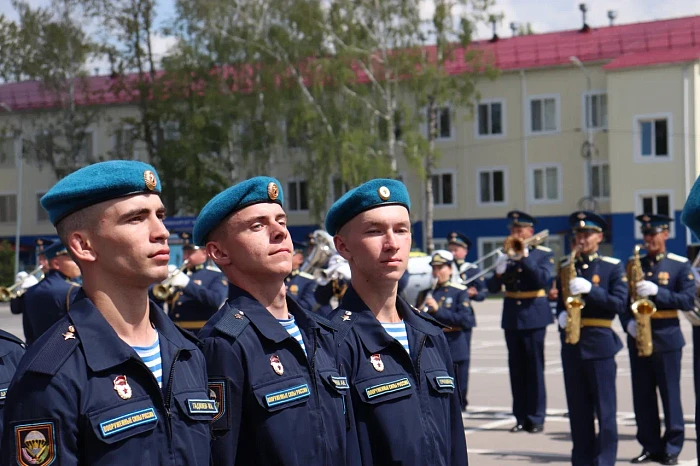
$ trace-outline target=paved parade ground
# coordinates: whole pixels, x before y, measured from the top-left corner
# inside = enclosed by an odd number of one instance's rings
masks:
[[[488,300],[475,304],[478,326],[473,332],[472,356],[468,413],[464,417],[470,464],[478,466],[500,466],[529,464],[568,465],[571,446],[561,362],[559,353],[560,345],[558,334],[554,325],[548,328],[546,348],[547,416],[544,432],[539,434],[520,433],[512,434],[508,432],[515,422],[510,412],[511,400],[508,373],[506,346],[500,326],[501,300]],[[618,372],[617,386],[618,402],[618,422],[620,438],[618,464],[624,464],[642,451],[635,439],[636,431],[632,407],[631,388],[628,353],[625,347],[617,356]],[[695,450],[694,410],[695,400],[693,389],[692,354],[692,340],[690,324],[682,317],[681,323],[687,344],[683,356],[681,387],[686,424],[686,441],[679,459],[679,465],[697,465]],[[21,318],[10,314],[8,304],[0,304],[0,328],[22,337]],[[622,337],[622,330],[616,321],[616,329]]]

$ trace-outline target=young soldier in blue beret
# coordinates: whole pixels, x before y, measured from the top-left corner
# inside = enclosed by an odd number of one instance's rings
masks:
[[[657,311],[651,315],[652,354],[646,357],[639,356],[635,340],[637,336],[636,321],[629,307],[621,318],[628,333],[628,346],[632,379],[633,401],[637,426],[637,439],[643,448],[642,453],[630,462],[637,464],[651,460],[666,465],[676,464],[683,445],[685,428],[681,403],[680,385],[682,348],[685,344],[678,317],[678,310],[689,310],[693,308],[695,293],[695,280],[687,258],[668,252],[665,244],[669,234],[670,216],[647,213],[635,217],[639,221],[647,252],[640,260],[645,279],[635,283],[637,298],[650,300],[655,304]],[[662,402],[665,428],[662,436],[658,408],[657,389]]]
[[[538,433],[542,431],[546,412],[546,393],[544,373],[544,344],[547,326],[553,322],[553,317],[547,298],[547,291],[550,287],[554,263],[553,254],[550,248],[532,245],[524,248],[521,254],[511,256],[499,252],[494,275],[486,281],[490,293],[500,292],[502,287],[506,287],[501,326],[504,330],[508,352],[508,358],[513,405],[513,413],[516,418],[516,424],[510,431],[515,433],[525,430],[531,433]],[[536,220],[528,214],[520,211],[512,211],[507,214],[511,236],[524,241],[533,237]]]
[[[2,418],[4,405],[6,400],[8,388],[23,355],[25,351],[25,344],[17,337],[0,329],[0,438],[2,438],[3,428],[3,423]]]
[[[24,315],[27,321],[27,325],[25,337],[28,346],[30,345],[64,316],[69,309],[72,302],[80,289],[80,285],[75,281],[81,274],[79,267],[68,254],[67,249],[60,240],[46,248],[44,252],[49,264],[49,268],[45,273],[45,278],[36,285],[28,289],[24,296]]]
[[[193,336],[178,329],[148,297],[148,286],[162,280],[168,273],[169,250],[167,240],[169,235],[163,223],[165,209],[160,198],[161,185],[153,167],[138,161],[111,161],[89,165],[60,180],[41,200],[62,241],[83,272],[83,287],[66,315],[32,345],[22,360],[8,392],[4,415],[5,430],[2,441],[2,465],[122,465],[126,463],[157,465],[210,465],[209,424],[217,407],[208,395],[205,362]]]
[[[417,299],[418,307],[431,314],[437,321],[449,327],[442,330],[445,334],[453,361],[456,367],[457,385],[459,389],[462,411],[466,410],[467,400],[472,329],[477,325],[466,287],[452,281],[454,257],[449,251],[439,250],[434,253],[430,263],[435,284],[431,289],[421,291]]]
[[[592,212],[579,211],[570,214],[569,223],[575,236],[573,246],[578,251],[573,265],[576,273],[572,275],[570,257],[563,258],[560,264],[560,272],[557,280],[558,298],[558,320],[561,330],[561,354],[573,446],[572,453],[572,464],[576,466],[590,465],[613,466],[616,460],[618,441],[616,418],[616,368],[615,355],[622,347],[620,339],[612,329],[612,320],[623,312],[627,299],[627,283],[620,260],[598,254],[599,243],[603,240],[603,232],[607,225],[603,218]],[[567,324],[566,299],[578,295],[585,302],[581,314],[580,338],[577,342],[571,331],[564,331]],[[595,420],[597,416],[599,429],[596,436]]]
[[[458,392],[450,351],[441,325],[428,314],[418,311],[397,295],[397,284],[407,268],[411,243],[410,202],[407,190],[400,181],[376,178],[348,192],[333,204],[326,217],[326,229],[334,238],[336,249],[349,263],[351,271],[351,283],[332,321],[339,329],[336,336],[339,362],[344,373],[348,373],[359,441],[359,455],[364,466],[399,464],[405,466],[468,465],[466,445]]]
[[[336,367],[331,328],[326,320],[301,308],[286,292],[285,279],[291,271],[293,246],[287,227],[287,218],[283,208],[283,194],[279,181],[269,177],[255,177],[229,188],[211,199],[201,211],[194,228],[194,243],[206,247],[208,253],[230,281],[229,299],[200,332],[209,372],[209,388],[219,405],[213,426],[212,460],[216,466],[231,465],[326,466],[345,465],[350,405],[347,394],[350,388],[346,378]]]
[[[310,311],[315,311],[317,306],[315,296],[315,292],[317,285],[315,278],[311,275],[300,270],[304,260],[304,252],[305,245],[299,244],[294,246],[294,251],[292,263],[292,272],[284,279],[287,287],[287,292],[299,303],[303,309]]]

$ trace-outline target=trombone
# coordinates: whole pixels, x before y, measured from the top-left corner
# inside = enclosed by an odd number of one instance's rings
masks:
[[[502,247],[497,249],[482,257],[472,264],[477,267],[481,263],[500,252],[504,252],[512,259],[516,259],[520,258],[527,247],[541,244],[549,235],[549,230],[545,229],[529,238],[524,240],[510,236],[506,238]],[[461,285],[466,285],[480,278],[488,273],[496,267],[496,261],[492,265],[486,268],[479,273],[462,282]]]
[[[42,272],[43,265],[40,265],[37,267],[25,277],[21,280],[9,287],[0,287],[0,302],[6,302],[23,295],[26,289],[21,288],[21,285],[30,277],[34,276],[39,280],[43,279],[43,273],[38,277],[35,276],[38,272]]]
[[[185,260],[179,268],[171,273],[164,281],[154,286],[152,290],[153,295],[158,299],[164,301],[166,300],[176,292],[176,288],[171,285],[172,281],[178,274],[183,272],[187,267],[189,263],[189,260]]]

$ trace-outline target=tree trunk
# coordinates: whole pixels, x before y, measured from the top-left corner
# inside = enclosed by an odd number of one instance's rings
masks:
[[[425,214],[424,218],[425,228],[425,238],[424,242],[426,252],[431,255],[434,249],[433,232],[434,198],[433,194],[432,175],[434,167],[434,160],[435,140],[437,132],[437,108],[435,103],[435,99],[431,96],[428,100],[428,130],[429,152],[425,160]]]

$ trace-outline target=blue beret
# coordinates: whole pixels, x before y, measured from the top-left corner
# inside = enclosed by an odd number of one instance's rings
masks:
[[[44,253],[47,259],[50,260],[58,256],[62,255],[67,254],[67,249],[65,245],[61,241],[57,241],[45,249]]]
[[[325,228],[330,235],[335,235],[341,227],[362,212],[378,207],[389,205],[402,205],[410,211],[410,201],[408,191],[402,182],[390,179],[373,179],[347,192],[333,204],[327,213],[325,223]]]
[[[641,230],[643,234],[653,234],[658,233],[669,228],[670,224],[673,220],[668,216],[659,214],[643,214],[634,218],[641,223]]]
[[[510,221],[510,226],[532,226],[536,223],[536,219],[530,215],[524,212],[515,210],[508,212],[507,217]]]
[[[462,233],[458,232],[452,232],[447,236],[448,244],[456,244],[464,247],[470,249],[472,245],[471,240],[467,236]]]
[[[211,199],[200,212],[193,229],[193,242],[199,246],[205,246],[208,234],[225,218],[230,214],[249,206],[260,203],[272,203],[283,204],[283,191],[281,185],[277,179],[271,177],[259,176],[247,180],[228,188]]]
[[[700,176],[695,182],[689,194],[682,211],[681,218],[682,223],[691,230],[696,237],[700,238]]]
[[[575,231],[580,230],[587,230],[585,229],[601,232],[607,229],[607,223],[604,218],[594,212],[584,211],[578,211],[571,214],[568,219],[570,227]]]
[[[150,165],[138,161],[114,160],[96,163],[80,169],[63,178],[50,189],[40,200],[42,207],[48,212],[51,222],[55,225],[67,216],[75,212],[93,205],[113,199],[140,193],[161,193],[161,184],[155,169]]]

